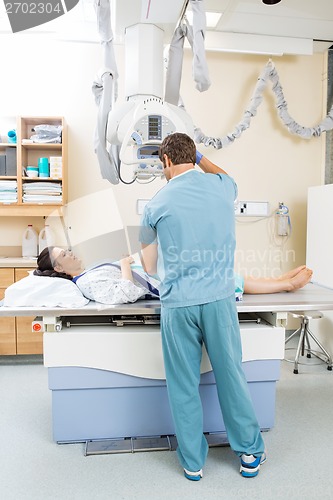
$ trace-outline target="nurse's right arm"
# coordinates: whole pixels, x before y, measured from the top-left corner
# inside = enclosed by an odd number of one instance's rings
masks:
[[[144,269],[147,274],[152,275],[156,274],[157,272],[157,255],[158,257],[157,244],[155,243],[147,244],[141,243],[141,262]]]
[[[157,262],[158,258],[157,241],[157,234],[154,223],[150,215],[149,204],[145,206],[144,212],[141,219],[139,239],[141,243],[141,263],[144,270],[147,274],[152,275],[157,274]]]

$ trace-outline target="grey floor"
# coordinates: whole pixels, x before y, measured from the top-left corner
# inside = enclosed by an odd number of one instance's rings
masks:
[[[0,358],[0,498],[5,500],[42,499],[80,500],[93,499],[124,500],[202,499],[286,499],[333,499],[332,453],[333,449],[333,372],[327,371],[326,365],[315,360],[308,360],[313,366],[301,366],[299,375],[293,375],[293,365],[283,360],[281,378],[277,385],[276,410],[276,423],[273,429],[264,433],[268,457],[257,478],[245,479],[240,476],[238,460],[229,447],[211,448],[204,471],[204,478],[198,483],[188,481],[183,476],[174,451],[167,451],[112,455],[84,456],[84,444],[57,445],[52,440],[51,407],[51,394],[47,387],[47,371],[39,359],[4,357]]]

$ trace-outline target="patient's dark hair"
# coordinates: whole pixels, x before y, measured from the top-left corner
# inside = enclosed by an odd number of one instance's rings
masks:
[[[54,271],[54,262],[51,257],[53,248],[53,245],[42,250],[37,259],[37,269],[33,273],[34,275],[41,276],[55,277],[67,279],[72,280],[72,276],[65,273]]]

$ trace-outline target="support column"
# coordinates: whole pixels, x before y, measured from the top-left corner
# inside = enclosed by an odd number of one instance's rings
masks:
[[[326,132],[326,147],[325,170],[325,184],[329,184],[333,183],[333,130],[331,130]],[[327,113],[329,112],[333,104],[333,45],[328,50],[328,67],[327,71],[328,75],[327,82]]]

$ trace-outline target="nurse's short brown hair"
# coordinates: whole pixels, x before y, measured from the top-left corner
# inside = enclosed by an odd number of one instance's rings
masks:
[[[176,132],[167,136],[163,141],[159,149],[159,157],[164,165],[164,155],[165,153],[175,166],[176,165],[185,164],[189,163],[196,164],[196,147],[194,141],[187,134],[181,133]]]

